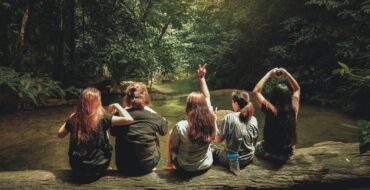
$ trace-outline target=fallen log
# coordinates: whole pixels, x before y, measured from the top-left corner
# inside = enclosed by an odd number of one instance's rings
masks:
[[[176,188],[197,189],[231,188],[250,189],[345,189],[357,187],[370,187],[370,153],[359,155],[358,150],[359,144],[355,143],[327,142],[322,142],[311,147],[298,149],[292,159],[282,166],[278,166],[255,157],[254,162],[242,170],[240,175],[236,176],[232,174],[226,169],[219,166],[213,166],[209,171],[202,175],[189,178],[182,177],[172,172],[159,170],[145,176],[129,177],[121,175],[116,171],[109,171],[107,175],[94,182],[83,184],[77,183],[72,179],[70,170],[47,171],[41,170],[12,171],[0,172],[0,189],[95,189],[130,189],[134,188],[157,189],[172,189]]]

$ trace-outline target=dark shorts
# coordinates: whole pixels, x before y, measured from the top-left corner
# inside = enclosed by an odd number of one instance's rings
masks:
[[[145,162],[141,162],[137,160],[133,160],[130,162],[121,163],[116,161],[117,163],[117,167],[120,173],[130,176],[136,176],[145,175],[151,173],[155,167],[158,163],[161,157],[157,156],[153,159]]]
[[[292,155],[293,155],[293,152],[286,154],[282,154],[270,153],[266,151],[263,147],[264,145],[264,141],[259,141],[256,146],[255,154],[257,157],[265,159],[279,164],[284,163],[289,160]]]

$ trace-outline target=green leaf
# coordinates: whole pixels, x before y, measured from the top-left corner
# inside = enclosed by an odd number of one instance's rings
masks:
[[[351,72],[349,67],[345,64],[339,61],[337,63],[343,68],[343,72],[342,70],[343,74],[350,74]]]
[[[337,75],[343,72],[341,71],[344,69],[338,68],[333,70],[332,70],[331,74],[333,75]]]

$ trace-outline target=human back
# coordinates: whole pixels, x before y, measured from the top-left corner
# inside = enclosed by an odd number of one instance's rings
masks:
[[[173,153],[176,158],[176,162],[177,166],[185,170],[190,172],[208,169],[212,165],[213,161],[211,149],[209,145],[213,140],[215,136],[215,117],[207,104],[205,97],[199,93],[193,92],[187,97],[186,112],[187,119],[182,121],[178,122],[171,134],[170,140],[174,146],[175,144],[177,150],[173,152]]]
[[[219,130],[226,142],[225,147],[225,153],[239,153],[239,159],[243,161],[243,160],[250,161],[253,159],[254,149],[258,135],[258,126],[256,118],[252,116],[248,123],[241,122],[239,118],[240,112],[234,112],[227,115],[224,120],[223,126],[220,126]]]
[[[264,136],[265,146],[266,150],[272,153],[289,153],[294,150],[293,146],[297,143],[296,122],[298,111],[295,105],[298,99],[292,96],[291,90],[284,84],[277,84],[273,89],[271,96],[271,104],[275,106],[277,112],[275,112],[265,104],[262,105],[261,109],[265,116],[265,125]]]
[[[264,140],[258,143],[257,148],[257,155],[279,162],[285,162],[294,154],[295,146],[297,143],[296,125],[299,106],[300,88],[297,82],[289,72],[281,68],[276,68],[271,70],[258,82],[253,91],[256,100],[262,111],[265,115]],[[280,76],[287,77],[290,87],[285,84],[281,83],[274,86],[270,98],[266,99],[261,92],[267,80],[273,77],[282,77]]]
[[[112,128],[111,134],[116,137],[116,163],[118,170],[127,175],[142,175],[151,172],[158,163],[160,159],[159,140],[157,134],[164,136],[167,132],[167,121],[159,114],[148,107],[150,103],[150,97],[144,84],[140,83],[133,83],[127,87],[124,103],[128,111],[135,121],[130,124],[122,127]]]
[[[180,173],[186,175],[198,175],[206,171],[211,167],[213,160],[210,144],[215,139],[217,127],[216,124],[216,116],[213,112],[210,100],[210,96],[205,79],[205,65],[203,66],[199,66],[198,73],[201,93],[195,92],[190,93],[187,98],[185,111],[186,115],[186,120],[179,121],[171,133],[168,139],[168,161],[165,169],[175,169]]]
[[[229,167],[229,163],[228,154],[237,154],[241,168],[242,168],[249,164],[252,160],[254,155],[255,145],[257,140],[258,134],[258,124],[256,118],[252,115],[254,115],[254,107],[250,100],[248,92],[241,90],[233,90],[231,97],[231,105],[234,112],[230,113],[226,115],[221,126],[219,126],[219,131],[216,137],[216,143],[222,143],[225,139],[226,145],[224,149],[219,148],[215,146],[213,152],[214,158],[216,162],[226,167]]]
[[[123,113],[121,109],[122,116],[118,117],[110,114],[102,107],[100,91],[95,88],[87,88],[80,95],[75,111],[60,128],[58,132],[58,137],[63,138],[70,132],[69,156],[69,160],[72,170],[75,172],[88,174],[97,172],[100,173],[104,172],[108,167],[110,162],[112,146],[111,148],[107,134],[107,130],[112,126],[126,124],[132,122],[132,118],[127,114]]]
[[[176,154],[177,164],[182,168],[187,171],[194,171],[203,170],[209,168],[212,164],[213,160],[211,150],[209,144],[203,144],[194,143],[194,141],[189,135],[189,124],[187,120],[183,120],[178,122],[173,131],[171,137],[172,142],[180,141],[181,142],[178,146],[178,150]]]

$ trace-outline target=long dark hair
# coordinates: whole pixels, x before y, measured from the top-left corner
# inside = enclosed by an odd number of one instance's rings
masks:
[[[186,112],[189,125],[188,133],[190,138],[192,142],[200,145],[204,145],[208,144],[214,140],[216,134],[215,123],[215,117],[207,105],[206,98],[200,93],[193,92],[187,97]]]
[[[281,83],[275,86],[272,91],[271,98],[271,103],[276,107],[277,111],[274,116],[276,121],[275,126],[279,128],[279,134],[281,134],[283,139],[279,139],[283,142],[287,142],[291,145],[295,145],[297,143],[296,122],[296,113],[293,108],[292,101],[292,93],[291,89],[285,84]]]
[[[93,138],[93,133],[97,131],[97,123],[102,117],[104,113],[104,109],[101,103],[101,95],[99,90],[95,88],[86,88],[80,95],[77,105],[75,113],[71,118],[72,133],[72,137],[77,140],[77,144],[84,143],[90,143]]]
[[[250,101],[250,97],[248,93],[248,92],[240,90],[236,90],[232,92],[232,100],[237,103],[240,109],[240,113],[239,117],[240,121],[244,123],[248,123],[253,115],[254,115],[254,107],[252,103]]]

